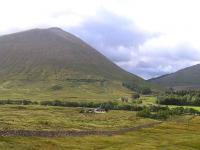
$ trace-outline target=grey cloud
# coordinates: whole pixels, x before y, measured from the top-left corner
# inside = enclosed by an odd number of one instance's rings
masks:
[[[158,37],[159,39],[159,34],[151,34],[142,32],[135,26],[133,22],[129,21],[129,20],[111,13],[104,11],[102,11],[93,18],[89,18],[83,22],[80,26],[71,28],[70,27],[69,31],[83,39],[117,64],[126,70],[143,77],[146,79],[177,71],[179,69],[195,64],[200,58],[200,53],[197,54],[198,51],[186,44],[179,45],[179,46],[172,49],[167,48],[153,49],[145,49],[147,50],[140,49],[140,46],[153,37]],[[100,17],[100,20],[96,19]]]
[[[189,66],[194,65],[200,62],[200,52],[197,50],[189,46],[177,46],[176,48],[170,49],[157,49],[151,50],[153,49],[148,49],[142,50],[142,49],[135,51],[135,57],[130,58],[130,61],[125,61],[117,64],[120,66],[133,73],[143,77],[143,78],[148,79],[154,77],[158,77],[158,76],[174,72],[180,69],[182,69]]]
[[[73,31],[77,34],[93,44],[97,46],[98,46],[96,42],[98,42],[102,43],[107,46],[111,46],[115,47],[123,45],[124,46],[129,47],[127,46],[137,45],[143,42],[144,42],[147,37],[148,36],[143,33],[139,32],[136,27],[133,27],[133,23],[127,19],[123,17],[117,16],[111,13],[105,11],[101,11],[100,13],[99,11],[99,15],[102,20],[100,21],[94,19],[96,18],[90,18],[83,23],[82,25],[77,28],[71,29],[72,33]],[[95,43],[92,42],[94,41]]]
[[[113,61],[117,62],[120,61],[128,61],[130,58],[130,53],[131,53],[130,49],[128,50],[124,50],[129,48],[130,47],[136,47],[146,41],[151,35],[146,34],[138,30],[138,28],[129,20],[106,11],[100,11],[97,17],[99,17],[100,21],[95,18],[90,18],[83,22],[80,26],[69,29],[69,31],[77,35],[81,38],[83,39],[90,44],[109,58]],[[120,48],[124,48],[123,50]],[[133,49],[136,50],[138,49]]]
[[[161,57],[157,56],[157,58],[150,56],[148,56],[152,58],[148,61],[150,62],[141,62],[137,64],[137,65],[130,68],[129,67],[130,71],[142,76],[147,79],[154,77],[157,77],[165,74],[172,73],[176,71],[196,64],[200,62],[196,61],[192,58],[183,58],[179,57],[178,59],[170,58],[167,54],[165,57]],[[178,54],[181,55],[183,54]]]

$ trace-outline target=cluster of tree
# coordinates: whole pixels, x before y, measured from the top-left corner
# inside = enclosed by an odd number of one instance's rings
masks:
[[[139,99],[140,98],[140,94],[139,93],[135,93],[133,94],[132,95],[132,99]]]
[[[101,108],[107,111],[110,110],[121,110],[136,111],[140,111],[148,109],[149,110],[152,112],[157,112],[163,110],[167,110],[169,109],[168,106],[154,105],[147,106],[143,105],[129,104],[120,104],[116,102],[105,102],[101,103],[91,102],[79,102],[61,101],[58,100],[54,101],[43,101],[40,103],[41,105],[50,106],[55,106],[72,107],[78,107],[95,108]]]
[[[193,91],[189,90],[191,91],[168,91],[164,93],[166,94],[163,94],[157,97],[157,103],[163,105],[178,105],[182,106],[187,105],[196,106],[200,106],[200,91]]]
[[[101,108],[107,111],[112,110],[120,110],[137,111],[141,111],[148,108],[151,112],[155,112],[159,110],[163,110],[167,109],[167,106],[163,106],[157,105],[148,106],[133,104],[122,104],[115,102],[104,102],[100,103],[94,102],[81,102],[63,101],[58,100],[52,101],[41,101],[41,102],[26,100],[0,100],[0,105],[10,104],[17,105],[37,105],[50,106],[54,106],[71,107],[78,107],[95,108]]]
[[[145,106],[136,105],[126,104],[119,104],[116,102],[105,102],[101,103],[91,102],[78,102],[62,101],[57,100],[53,101],[43,101],[40,103],[41,105],[50,106],[55,106],[72,107],[79,107],[96,108],[101,108],[107,110],[105,111],[112,110],[124,110],[135,111],[139,111],[143,109],[144,109]]]
[[[156,109],[156,111],[152,111],[151,109],[147,107],[148,108],[143,109],[143,110],[138,112],[137,115],[137,116],[142,117],[148,118],[157,119],[165,120],[175,115],[181,115],[186,114],[199,115],[200,113],[200,112],[194,109],[190,108],[185,108],[181,107],[171,108],[171,109],[167,107],[164,108],[166,109]]]
[[[102,109],[109,110],[114,108],[117,104],[118,103],[110,102],[99,103],[89,102],[80,102],[64,101],[57,100],[53,101],[43,101],[40,103],[41,105],[50,106],[55,106],[70,107],[80,107],[95,108],[101,107]]]
[[[138,111],[137,115],[141,117],[144,117],[156,119],[166,119],[171,116],[175,115],[188,114],[200,114],[198,111],[191,108],[186,108],[180,107],[169,109],[169,107],[168,106],[156,105],[146,106],[142,105],[124,104],[123,105],[116,102],[105,102],[101,103],[89,102],[79,102],[61,101],[57,100],[53,101],[47,101],[35,102],[28,100],[0,100],[0,105],[10,104],[19,105],[34,105],[53,106],[72,107],[79,107],[96,108],[100,108],[106,110],[104,111],[115,110],[123,110],[134,111]]]
[[[34,105],[38,104],[38,102],[34,102],[29,100],[11,100],[7,99],[9,100],[0,100],[0,105],[12,104],[19,105]]]
[[[148,87],[144,85],[137,85],[132,82],[123,82],[122,85],[127,88],[133,91],[135,91],[139,93],[140,94],[142,94],[147,95],[152,93],[151,89]]]

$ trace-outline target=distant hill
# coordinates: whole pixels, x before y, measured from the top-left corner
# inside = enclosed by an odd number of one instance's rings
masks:
[[[187,89],[196,88],[200,88],[200,64],[199,64],[192,66],[178,71],[174,73],[165,75],[157,78],[150,79],[149,81],[153,83],[155,83],[160,85],[169,87],[173,87],[177,89]]]
[[[145,83],[143,79],[125,71],[113,63],[93,48],[80,39],[73,35],[58,28],[51,28],[47,29],[35,29],[27,31],[6,35],[0,37],[0,98],[24,98],[47,99],[56,99],[54,98],[63,99],[92,99],[99,96],[105,96],[100,99],[108,98],[112,95],[115,97],[128,94],[130,91],[121,86],[122,81],[131,81],[137,84]]]

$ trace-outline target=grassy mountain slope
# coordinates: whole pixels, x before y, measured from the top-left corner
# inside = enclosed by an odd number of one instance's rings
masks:
[[[49,78],[54,79],[64,79],[71,78],[71,75],[82,78],[98,78],[107,78],[117,80],[121,80],[125,78],[132,80],[141,80],[140,78],[126,72],[111,62],[98,52],[88,45],[81,40],[72,35],[57,28],[52,28],[48,29],[36,29],[28,31],[4,36],[0,37],[0,73],[1,77],[16,79],[26,79],[30,78],[31,80],[36,79],[45,79]]]
[[[174,73],[166,75],[156,78],[151,79],[150,82],[157,83],[157,84],[169,87],[182,88],[180,89],[191,88],[200,88],[200,64],[199,64],[192,66],[178,71]]]
[[[43,100],[44,99],[60,99],[95,100],[93,99],[101,100],[116,99],[123,95],[123,96],[130,95],[130,91],[120,85],[124,81],[131,81],[137,84],[145,83],[144,80],[132,74],[125,71],[113,63],[101,54],[77,37],[58,28],[50,28],[48,29],[35,29],[3,36],[0,37],[0,98],[5,99],[10,98],[15,99],[19,99],[23,98]]]

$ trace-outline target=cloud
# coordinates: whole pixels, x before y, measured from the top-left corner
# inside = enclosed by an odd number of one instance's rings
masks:
[[[0,35],[33,28],[45,28],[55,26],[62,28],[75,34],[86,41],[120,66],[129,71],[145,78],[149,78],[176,71],[176,70],[195,64],[200,63],[200,28],[200,21],[199,17],[200,11],[199,7],[200,1],[196,0],[125,0],[68,0],[19,0],[15,1],[11,0],[0,0],[0,17],[1,21],[0,30]]]
[[[135,25],[135,23],[126,18],[110,12],[102,10],[96,14],[96,16],[89,18],[83,22],[78,26],[70,28],[69,27],[69,31],[75,34],[83,39],[94,47],[113,61],[118,65],[126,70],[141,76],[147,79],[153,77],[176,71],[176,70],[198,63],[200,59],[200,51],[188,43],[184,41],[179,41],[179,39],[171,39],[171,36],[165,35],[167,34],[157,33],[145,32]]]
[[[69,31],[75,34],[90,44],[113,61],[117,63],[117,62],[124,61],[129,61],[131,58],[131,53],[137,51],[137,47],[143,43],[149,38],[153,35],[145,33],[135,26],[133,22],[129,20],[124,17],[120,16],[104,10],[102,10],[98,12],[96,16],[89,18],[83,22],[83,23],[78,26],[70,28],[69,27]]]
[[[30,1],[24,0],[20,0],[16,1],[10,0],[0,0],[1,5],[0,6],[0,20],[1,18],[0,34],[4,34],[33,28],[43,28],[55,26],[66,28],[73,26],[79,25],[84,19],[96,13],[100,7],[101,2],[100,2],[93,0],[83,0],[85,1],[75,0],[71,1],[71,0],[29,0]]]
[[[173,47],[166,47],[162,46],[160,47],[152,46],[148,46],[147,42],[145,43],[139,47],[138,51],[134,51],[137,52],[133,55],[136,55],[129,60],[131,61],[120,63],[119,65],[125,68],[131,72],[135,73],[147,79],[174,72],[180,69],[200,63],[200,51],[188,45],[181,45]]]

